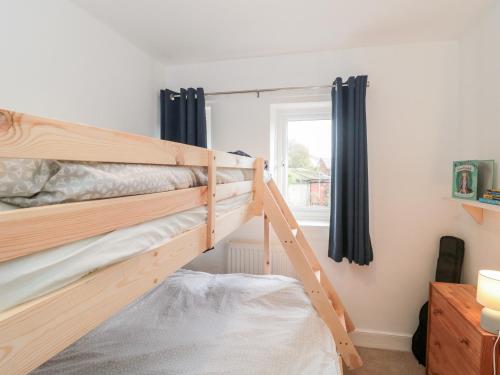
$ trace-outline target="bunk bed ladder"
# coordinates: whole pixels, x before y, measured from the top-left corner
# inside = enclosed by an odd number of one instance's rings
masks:
[[[264,224],[265,237],[267,241],[270,223],[282,244],[305,289],[318,313],[328,327],[335,341],[337,350],[349,369],[353,369],[362,366],[362,361],[348,334],[355,328],[349,315],[319,262],[314,251],[306,239],[301,229],[273,180],[267,184],[263,184],[262,194],[265,219]],[[266,241],[264,241],[264,252],[266,249]],[[265,255],[266,263],[270,262]]]

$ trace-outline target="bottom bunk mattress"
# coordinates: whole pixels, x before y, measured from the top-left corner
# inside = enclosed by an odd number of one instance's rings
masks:
[[[164,282],[34,371],[32,375],[83,374],[254,374],[340,374],[335,347],[329,331],[312,306],[302,286],[296,279],[280,276],[262,276],[237,274],[217,275],[181,270],[171,276]]]

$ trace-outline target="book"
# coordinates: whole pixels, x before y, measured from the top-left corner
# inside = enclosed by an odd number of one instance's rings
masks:
[[[494,192],[487,190],[485,194],[484,192],[484,195],[489,195],[497,197],[500,197],[500,193]]]
[[[477,192],[478,178],[478,163],[473,160],[471,161],[453,161],[453,185],[452,196],[456,198],[465,199],[476,200],[478,196]]]
[[[497,196],[500,197],[500,190],[494,189],[495,169],[493,160],[468,160],[464,161],[453,161],[453,178],[452,197],[462,199],[476,200],[481,197],[486,193],[490,195],[488,198],[495,199]]]
[[[486,193],[484,193],[482,198],[496,200],[500,200],[500,195],[494,195]]]
[[[495,200],[484,198],[479,198],[479,201],[482,203],[490,204],[495,205],[500,205],[500,200]]]

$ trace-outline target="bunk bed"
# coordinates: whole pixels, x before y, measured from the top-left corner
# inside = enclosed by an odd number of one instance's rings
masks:
[[[24,374],[30,372],[82,337],[145,293],[158,286],[163,280],[202,253],[213,248],[216,243],[255,216],[264,216],[264,271],[270,273],[269,228],[273,227],[314,307],[332,335],[339,356],[349,368],[357,368],[363,364],[348,334],[355,327],[276,185],[264,172],[264,160],[249,158],[227,153],[115,131],[51,120],[0,109],[0,158],[67,161],[89,163],[114,163],[124,165],[151,165],[202,168],[206,175],[206,185],[152,193],[53,204],[0,212],[0,266],[14,264],[22,270],[24,260],[45,255],[54,249],[113,232],[130,230],[164,218],[202,209],[203,220],[170,235],[165,243],[152,243],[147,250],[117,258],[88,272],[81,273],[37,294],[22,296],[0,313],[0,374]],[[251,171],[252,179],[217,184],[218,171],[228,168]]]

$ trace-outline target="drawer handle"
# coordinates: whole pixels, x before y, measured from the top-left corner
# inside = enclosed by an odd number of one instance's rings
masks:
[[[469,347],[470,342],[467,338],[463,338],[459,340],[460,343],[465,345],[465,346]]]
[[[435,316],[440,315],[444,314],[443,313],[443,310],[439,308],[435,308],[433,311],[433,313]]]

